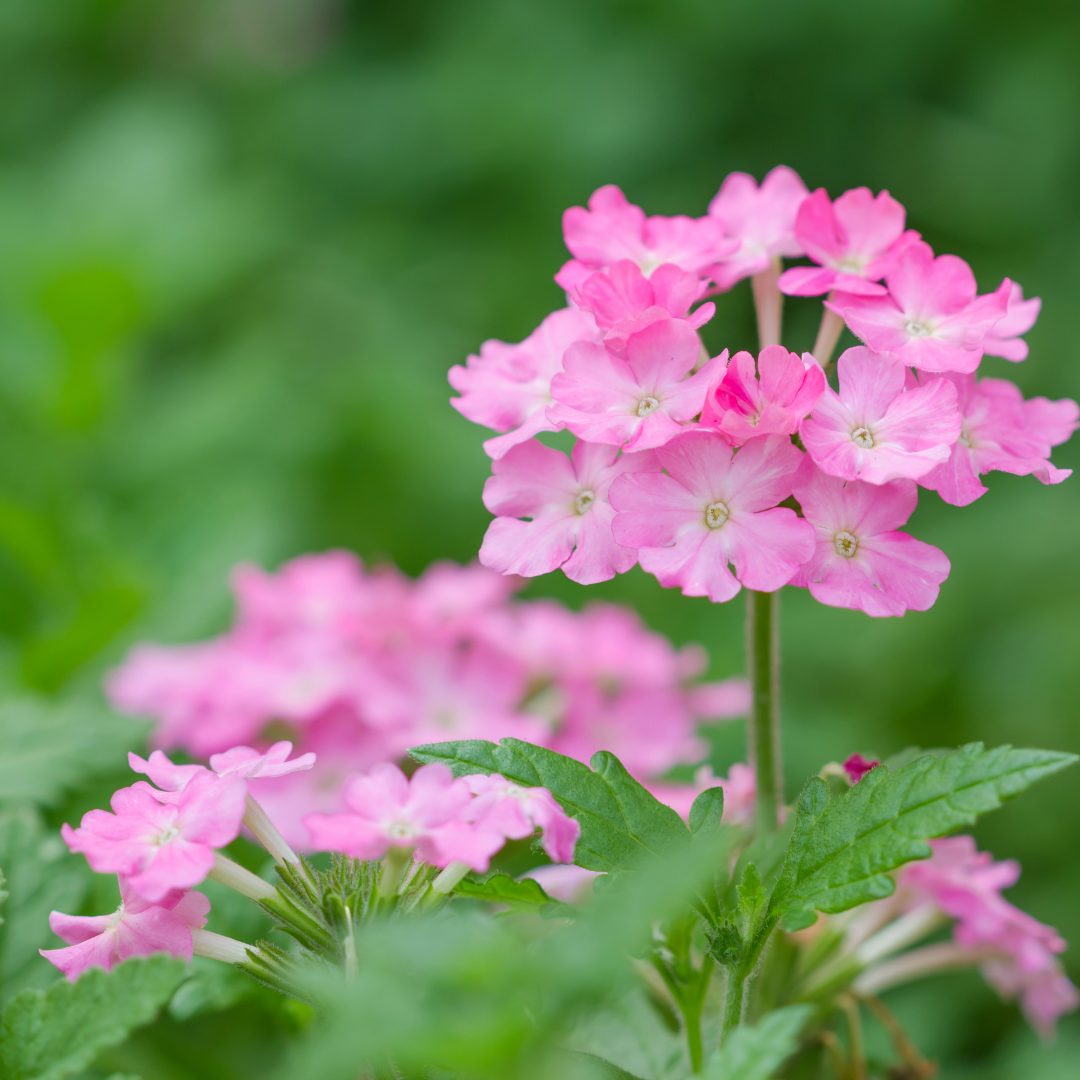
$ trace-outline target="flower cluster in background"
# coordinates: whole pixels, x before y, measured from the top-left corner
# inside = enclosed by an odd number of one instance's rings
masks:
[[[564,214],[563,231],[572,258],[555,275],[569,302],[518,345],[490,341],[450,374],[454,407],[467,418],[501,433],[483,444],[494,463],[484,502],[494,516],[480,552],[481,564],[503,573],[533,576],[559,569],[578,583],[598,583],[639,564],[665,586],[724,602],[745,587],[772,592],[786,583],[807,588],[818,601],[883,616],[930,608],[951,567],[944,553],[901,530],[915,509],[919,484],[961,507],[986,493],[979,477],[994,469],[1057,484],[1071,473],[1051,465],[1050,452],[1076,430],[1080,409],[1072,400],[1026,399],[1008,380],[976,376],[984,354],[1021,362],[1040,304],[1007,278],[994,292],[978,295],[974,274],[962,258],[935,253],[905,222],[905,209],[887,193],[858,188],[831,200],[823,188],[810,194],[795,172],[781,165],[758,184],[748,174],[730,174],[702,218],[647,216],[612,185]],[[763,351],[710,358],[696,331],[715,314],[707,298],[749,277],[753,285]],[[827,296],[814,353],[792,354],[779,345],[783,296]],[[830,358],[845,324],[865,345],[846,350],[836,365],[837,386],[829,386]],[[565,429],[578,438],[569,459],[534,436]],[[801,256],[815,264],[783,269],[782,259]]]
[[[315,768],[274,776],[252,776],[248,782],[291,845],[304,849],[310,842],[301,820],[305,814],[339,812],[345,776],[401,759],[409,747],[448,739],[518,737],[585,761],[600,749],[613,751],[639,780],[656,781],[677,765],[701,762],[707,747],[698,734],[699,723],[745,715],[749,696],[745,681],[699,682],[708,660],[698,646],[676,650],[667,639],[646,629],[632,610],[598,603],[578,614],[551,600],[521,602],[511,597],[521,580],[451,563],[437,563],[415,581],[389,567],[368,571],[353,555],[341,551],[297,558],[273,574],[245,565],[233,575],[238,610],[234,627],[219,638],[187,646],[139,645],[108,681],[109,698],[118,710],[157,719],[154,744],[205,759],[239,743],[266,747],[278,731],[289,736],[301,754],[316,753]]]

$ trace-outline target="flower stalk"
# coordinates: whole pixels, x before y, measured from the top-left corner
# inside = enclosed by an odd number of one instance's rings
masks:
[[[748,727],[748,753],[756,773],[757,791],[756,815],[759,830],[764,833],[773,832],[779,827],[779,814],[783,799],[779,696],[780,660],[779,616],[779,591],[768,593],[747,589],[746,643],[748,675],[751,686],[751,706]]]
[[[214,855],[214,867],[207,876],[257,902],[264,901],[278,895],[277,889],[273,886],[217,851]]]

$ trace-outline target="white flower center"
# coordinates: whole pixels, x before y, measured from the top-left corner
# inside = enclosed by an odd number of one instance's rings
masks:
[[[174,825],[163,830],[155,837],[153,842],[159,846],[163,846],[179,838],[181,831]]]
[[[965,424],[962,429],[958,439],[959,444],[967,448],[972,448],[972,443],[971,436]]]
[[[578,515],[582,515],[589,511],[596,498],[595,492],[590,489],[585,489],[578,493],[574,501],[574,507],[575,511]]]
[[[864,268],[864,261],[854,256],[849,256],[841,260],[836,269],[843,272],[860,275]]]
[[[929,336],[932,332],[932,327],[917,319],[909,319],[905,324],[904,329],[907,334],[912,337],[924,337]]]
[[[107,925],[107,930],[113,930],[122,921],[125,910],[125,905],[122,901],[112,916],[111,916]]]
[[[396,821],[387,826],[387,834],[391,839],[398,840],[408,840],[412,839],[418,835],[418,831],[412,823],[401,821]]]
[[[846,531],[841,531],[834,535],[834,546],[837,553],[846,558],[851,558],[855,556],[858,546],[858,538],[851,533]]]
[[[859,427],[851,432],[851,438],[861,449],[870,449],[874,447],[874,440],[872,435],[868,428],[864,427]]]
[[[638,417],[643,418],[648,416],[654,412],[659,408],[660,404],[659,400],[655,396],[647,395],[639,401],[636,411]]]
[[[717,501],[708,505],[705,509],[705,522],[710,529],[719,529],[726,521],[730,515],[729,509],[724,502]]]

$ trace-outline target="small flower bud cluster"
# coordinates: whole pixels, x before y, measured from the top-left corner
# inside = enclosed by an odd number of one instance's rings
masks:
[[[483,500],[494,516],[480,551],[480,563],[502,573],[534,576],[558,569],[580,584],[600,583],[639,564],[666,586],[720,603],[743,587],[772,592],[785,584],[806,587],[819,602],[883,616],[930,608],[951,568],[945,554],[901,531],[915,509],[919,484],[955,505],[967,505],[987,491],[978,477],[994,469],[1057,484],[1071,473],[1049,463],[1051,448],[1067,440],[1080,419],[1076,402],[1025,398],[1010,381],[975,377],[984,354],[1022,361],[1040,304],[1009,280],[981,297],[969,265],[954,255],[936,256],[916,231],[905,230],[905,210],[889,193],[857,188],[831,201],[823,188],[810,193],[792,170],[778,166],[759,185],[745,173],[728,176],[704,217],[648,217],[610,185],[564,215],[564,238],[573,258],[555,275],[571,305],[550,315],[517,346],[491,340],[449,375],[459,413],[502,434],[483,444],[494,462]],[[709,358],[697,332],[716,310],[705,297],[731,288],[751,277],[763,350]],[[779,346],[781,305],[783,296],[827,296],[815,352],[796,355]],[[826,380],[830,357],[845,323],[864,343],[839,357],[836,390]],[[564,428],[578,438],[569,460],[534,437]],[[782,269],[782,258],[806,255],[815,265]]]

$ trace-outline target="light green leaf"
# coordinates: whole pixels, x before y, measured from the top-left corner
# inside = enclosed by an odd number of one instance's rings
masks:
[[[442,762],[450,766],[456,775],[485,774],[496,772],[523,786],[547,788],[568,814],[579,822],[582,832],[575,851],[575,862],[584,868],[605,873],[639,868],[644,860],[690,838],[689,831],[675,811],[661,803],[631,777],[615,756],[603,751],[593,756],[590,768],[572,758],[509,737],[498,744],[476,740],[425,745],[408,751],[421,763]]]
[[[973,824],[979,815],[994,809],[1035,782],[1078,760],[1073,755],[1046,751],[1014,749],[1008,746],[987,750],[975,742],[946,757],[923,756],[891,774],[884,766],[872,770],[861,782],[830,802],[826,782],[814,776],[799,798],[795,830],[780,879],[771,899],[770,914],[782,917],[790,930],[810,925],[816,918],[814,910],[836,913],[868,901],[891,895],[895,886],[888,873],[906,862],[930,856],[927,840]]]
[[[799,1035],[812,1010],[809,1006],[800,1005],[782,1009],[768,1014],[755,1025],[738,1027],[728,1035],[720,1049],[713,1054],[704,1069],[705,1080],[768,1080],[797,1048]]]
[[[454,889],[456,895],[509,905],[512,909],[536,911],[540,908],[551,906],[562,908],[568,907],[549,897],[537,881],[530,878],[516,880],[506,874],[497,872],[478,877],[464,877]]]
[[[129,960],[107,973],[98,967],[87,970],[74,984],[60,979],[48,991],[24,990],[9,1003],[0,1018],[0,1074],[7,1080],[58,1080],[86,1068],[101,1049],[121,1042],[131,1030],[150,1021],[171,995],[187,971],[183,962],[166,955]]]
[[[720,829],[723,814],[724,800],[723,788],[719,786],[704,789],[694,800],[689,815],[689,826],[692,834],[696,835],[701,832],[714,832]]]

